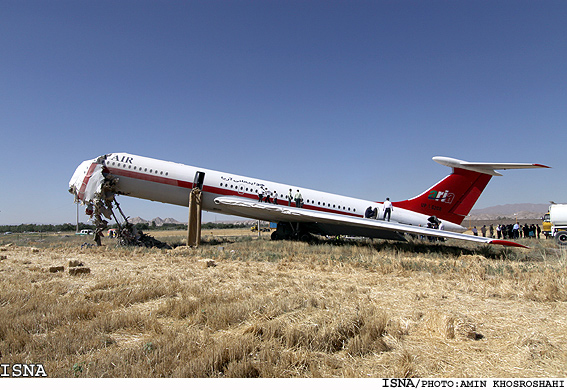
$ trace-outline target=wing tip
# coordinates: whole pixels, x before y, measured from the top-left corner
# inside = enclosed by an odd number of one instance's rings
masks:
[[[530,249],[530,247],[520,244],[516,242],[504,240],[493,240],[489,242],[491,244],[507,246],[516,247],[527,249]]]

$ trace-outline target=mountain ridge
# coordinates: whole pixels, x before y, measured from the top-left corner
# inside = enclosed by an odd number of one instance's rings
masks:
[[[519,204],[509,204],[499,205],[478,209],[471,210],[470,215],[465,218],[467,220],[483,220],[496,219],[497,217],[513,219],[540,219],[548,210],[550,204],[517,203]]]
[[[483,220],[496,219],[497,217],[515,219],[540,219],[548,210],[550,204],[518,203],[516,204],[508,204],[492,206],[484,208],[471,210],[470,215],[465,218],[467,220]],[[183,225],[187,223],[180,222],[173,218],[166,218],[156,217],[151,220],[147,220],[140,217],[129,218],[129,222],[133,224],[142,223],[152,224],[154,221],[156,226],[162,226],[165,224],[176,224]],[[245,225],[250,225],[257,222],[254,220],[241,220],[237,221],[220,221],[216,223],[235,223]]]
[[[178,221],[175,219],[170,217],[166,218],[157,217],[150,220],[145,219],[140,217],[132,217],[127,220],[132,224],[146,224],[150,225],[155,222],[155,226],[161,227],[165,224],[183,225],[187,225],[187,223]],[[215,223],[222,224],[233,224],[238,225],[249,226],[257,223],[257,220],[226,220],[224,221],[218,221]]]

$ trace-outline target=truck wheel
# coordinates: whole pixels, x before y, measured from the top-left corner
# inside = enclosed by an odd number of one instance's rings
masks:
[[[555,237],[557,244],[563,246],[567,245],[567,231],[561,231],[556,233]]]

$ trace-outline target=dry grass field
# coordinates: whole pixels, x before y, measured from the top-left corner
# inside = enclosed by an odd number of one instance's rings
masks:
[[[103,247],[81,247],[84,237],[13,235],[0,237],[0,363],[42,363],[49,377],[484,377],[567,377],[567,255],[550,241],[525,240],[533,249],[510,249],[450,242],[442,244],[368,241],[306,243],[273,241],[249,231],[203,231],[204,244],[194,250],[180,246],[170,250],[116,247],[112,240],[105,238]],[[151,232],[156,238],[174,245],[182,244],[185,232]],[[90,273],[72,274],[70,265],[82,264]],[[49,267],[64,266],[63,272],[50,272]]]

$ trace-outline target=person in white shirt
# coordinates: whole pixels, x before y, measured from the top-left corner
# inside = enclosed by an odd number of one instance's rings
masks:
[[[295,199],[296,207],[301,208],[302,208],[303,199],[301,194],[298,189],[297,191],[294,198]]]
[[[389,198],[386,198],[386,200],[383,205],[384,209],[384,220],[390,221],[391,213],[393,209],[392,203],[390,202]]]
[[[257,201],[262,202],[265,194],[265,192],[264,188],[260,188],[259,192],[258,193],[259,200]]]

